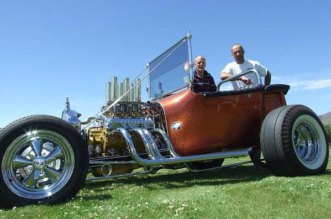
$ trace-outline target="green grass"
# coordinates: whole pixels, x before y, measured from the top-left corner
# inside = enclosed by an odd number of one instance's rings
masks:
[[[268,169],[256,170],[251,164],[219,170],[197,173],[192,173],[185,170],[162,170],[153,175],[148,175],[99,181],[87,181],[76,197],[71,201],[55,206],[29,206],[0,211],[0,218],[117,218],[200,218],[306,218],[331,218],[331,159],[325,174],[305,177],[275,177]]]

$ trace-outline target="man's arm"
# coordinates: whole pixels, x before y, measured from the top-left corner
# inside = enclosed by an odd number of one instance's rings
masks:
[[[221,72],[220,77],[223,81],[224,80],[234,75],[231,74],[226,72]]]
[[[246,76],[242,76],[238,78],[235,80],[240,80],[244,83],[248,85],[249,84],[251,84],[251,82],[250,78],[244,77]],[[220,77],[223,81],[224,80],[234,75],[231,74],[226,72],[221,72]]]
[[[267,70],[267,75],[265,77],[265,86],[270,85],[271,81],[271,73],[268,71]]]

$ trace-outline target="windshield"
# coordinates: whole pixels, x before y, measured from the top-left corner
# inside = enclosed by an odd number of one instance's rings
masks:
[[[191,58],[190,52],[191,50],[191,45],[190,43],[191,35],[188,35],[182,39],[170,48],[148,64],[150,74],[149,89],[149,98],[152,100],[158,99],[164,95],[168,94],[185,87],[190,84]]]

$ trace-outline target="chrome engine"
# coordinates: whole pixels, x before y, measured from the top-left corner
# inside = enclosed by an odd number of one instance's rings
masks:
[[[127,155],[127,147],[120,141],[116,141],[116,138],[113,133],[113,130],[120,128],[127,130],[142,129],[151,130],[159,127],[159,121],[155,122],[155,118],[159,118],[161,106],[160,108],[157,103],[144,103],[120,102],[106,111],[104,111],[103,116],[96,118],[97,124],[88,128],[88,137],[89,153],[91,157],[120,156]]]

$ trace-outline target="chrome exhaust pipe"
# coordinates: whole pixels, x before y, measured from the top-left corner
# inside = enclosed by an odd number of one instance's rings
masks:
[[[115,132],[119,132],[124,138],[128,148],[129,152],[132,157],[139,165],[144,166],[154,166],[159,165],[174,164],[192,162],[207,160],[212,160],[216,159],[229,158],[237,157],[246,156],[251,152],[252,148],[248,148],[240,150],[225,152],[214,153],[197,155],[187,156],[182,157],[177,155],[174,150],[172,146],[170,141],[166,135],[162,135],[165,139],[168,148],[171,154],[171,158],[167,158],[161,155],[161,153],[157,152],[156,144],[154,139],[149,131],[145,129],[135,129],[135,131],[140,134],[142,138],[145,145],[146,150],[149,155],[150,159],[145,159],[139,156],[135,148],[134,143],[129,132],[123,128],[119,128],[113,131]],[[160,130],[155,130],[160,133]]]

